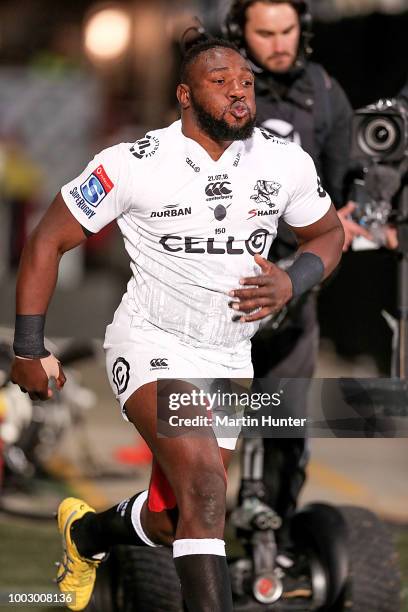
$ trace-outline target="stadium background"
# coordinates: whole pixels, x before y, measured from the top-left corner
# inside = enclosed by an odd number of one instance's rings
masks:
[[[76,174],[96,151],[117,141],[133,141],[151,128],[163,127],[177,116],[174,92],[178,61],[177,39],[192,15],[199,15],[210,31],[217,31],[228,4],[224,1],[138,0],[111,4],[80,0],[62,4],[45,0],[2,0],[0,12],[0,326],[12,326],[16,265],[24,239],[61,184]],[[396,95],[408,78],[407,52],[408,4],[405,0],[315,0],[312,4],[315,16],[314,56],[342,83],[355,109],[382,97]],[[386,323],[374,319],[372,313],[382,306],[392,312],[395,306],[395,255],[383,251],[347,254],[335,282],[320,302],[322,337],[318,376],[376,376],[388,373],[391,339]],[[405,440],[313,440],[312,461],[304,499],[325,499],[334,502],[366,505],[388,520],[395,530],[405,577],[405,597],[408,601],[408,498],[406,471],[408,452]],[[102,361],[88,360],[78,367],[84,383],[97,393],[97,403],[86,415],[81,444],[69,431],[51,465],[60,480],[47,490],[34,488],[30,503],[57,498],[67,490],[86,494],[99,508],[122,498],[148,477],[143,458],[123,471],[125,450],[137,447],[136,435],[120,420],[113,397],[107,386]],[[128,265],[113,225],[65,259],[56,295],[48,317],[47,334],[52,337],[101,338],[122,293],[128,276]],[[0,514],[0,589],[10,585],[46,585],[52,576],[52,561],[58,559],[58,539],[51,526],[13,519]],[[83,479],[84,447],[95,464],[104,468],[105,478]],[[232,500],[238,472],[234,467],[230,496]],[[119,455],[122,459],[120,478],[115,478]],[[45,544],[50,553],[40,552]]]

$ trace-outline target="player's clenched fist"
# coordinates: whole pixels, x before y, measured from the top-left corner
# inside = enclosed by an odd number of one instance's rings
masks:
[[[239,320],[242,322],[249,322],[262,319],[278,311],[291,299],[293,292],[292,282],[288,274],[277,266],[259,255],[255,255],[255,262],[260,266],[262,273],[256,276],[243,278],[239,281],[242,286],[251,286],[248,288],[234,289],[228,294],[236,300],[230,302],[230,307],[240,313],[252,313],[241,316]]]
[[[13,363],[11,374],[11,381],[18,384],[23,392],[28,392],[31,399],[37,399],[46,400],[52,397],[53,393],[49,386],[50,379],[54,377],[58,389],[62,388],[66,381],[66,378],[59,362],[52,354],[44,358],[32,359],[16,357]]]

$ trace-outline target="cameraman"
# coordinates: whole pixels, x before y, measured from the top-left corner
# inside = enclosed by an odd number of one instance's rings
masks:
[[[327,190],[336,206],[345,231],[344,251],[358,234],[369,237],[367,231],[349,219],[355,205],[351,202],[344,206],[344,180],[348,167],[352,109],[342,88],[321,66],[310,61],[311,16],[306,2],[297,0],[234,0],[226,19],[225,29],[229,38],[244,51],[251,63],[256,76],[255,85],[258,123],[279,137],[287,138],[300,144],[312,157],[320,174],[323,189]],[[253,339],[253,358],[256,376],[310,378],[313,374],[317,357],[319,335],[314,294],[310,294],[292,313],[277,332],[262,331]],[[295,509],[298,495],[305,479],[306,452],[304,439],[264,439],[265,459],[264,469],[265,500],[284,519],[290,516]],[[297,246],[293,234],[282,224],[269,259],[276,261],[293,256]],[[305,393],[295,399],[297,408],[305,403]],[[285,529],[282,529],[280,546],[285,549]]]

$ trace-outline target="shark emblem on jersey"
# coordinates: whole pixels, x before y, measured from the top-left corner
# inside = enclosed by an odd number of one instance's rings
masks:
[[[257,193],[251,196],[254,201],[259,204],[265,203],[272,208],[276,206],[276,203],[272,201],[272,198],[277,197],[282,186],[282,185],[274,181],[258,180],[254,188]]]

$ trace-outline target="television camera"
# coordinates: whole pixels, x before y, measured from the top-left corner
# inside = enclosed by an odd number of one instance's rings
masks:
[[[397,224],[402,221],[398,212],[398,202],[394,202],[394,198],[401,192],[408,169],[408,105],[398,99],[381,99],[370,105],[356,111],[353,119],[351,156],[353,161],[360,168],[359,177],[354,180],[353,186],[352,199],[356,202],[357,206],[354,216],[355,220],[368,229],[379,246],[384,243],[384,228],[389,223]]]
[[[356,203],[355,220],[366,227],[380,246],[384,243],[385,229],[388,224],[394,225],[397,229],[399,258],[398,263],[398,340],[393,360],[393,375],[406,380],[408,376],[408,180],[408,102],[403,90],[400,96],[394,99],[380,99],[375,103],[356,111],[353,119],[351,156],[362,170],[359,178],[354,181],[354,192],[351,197]]]

